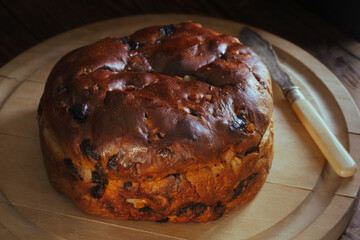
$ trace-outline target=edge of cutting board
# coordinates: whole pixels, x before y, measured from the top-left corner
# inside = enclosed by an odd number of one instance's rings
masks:
[[[221,32],[220,28],[228,31],[238,32],[244,24],[221,19],[193,15],[171,14],[158,14],[156,15],[141,15],[109,20],[85,26],[56,36],[28,50],[11,61],[0,69],[0,112],[3,105],[16,89],[26,80],[35,72],[50,61],[52,61],[72,49],[82,45],[86,42],[82,37],[92,31],[99,31],[108,25],[111,32],[113,28],[121,28],[119,24],[128,22],[132,25],[143,23],[151,25],[169,22],[177,22],[189,19],[200,22],[206,27],[210,27]],[[360,114],[351,96],[335,75],[310,54],[293,44],[281,38],[264,31],[256,29],[275,46],[276,50],[286,52],[312,70],[332,94],[342,111],[348,131],[345,144],[360,167]],[[344,230],[352,215],[357,203],[357,197],[360,184],[360,171],[358,171],[353,178],[343,179],[321,214],[305,228],[301,231],[296,233],[295,239],[336,239]],[[19,238],[23,235],[24,229],[31,229],[38,239],[47,239],[54,237],[28,220],[13,206],[7,201],[6,196],[0,195],[0,209],[6,211],[5,217],[0,218],[0,221],[6,229]],[[262,233],[254,237],[254,239],[284,237],[288,237],[287,227],[291,225],[292,219],[302,212],[300,207],[284,220]],[[333,173],[326,164],[319,179],[317,187],[326,182],[326,177],[333,177]],[[107,31],[103,31],[97,38],[107,37]],[[7,226],[13,223],[17,223],[17,228]],[[48,51],[56,46],[58,51]],[[279,236],[275,231],[283,231]],[[305,200],[312,201],[311,197]]]

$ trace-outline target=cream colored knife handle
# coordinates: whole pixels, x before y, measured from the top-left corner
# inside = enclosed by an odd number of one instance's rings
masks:
[[[350,155],[330,130],[326,124],[314,108],[297,87],[293,87],[285,93],[287,98],[290,102],[293,109],[305,127],[328,161],[338,175],[342,177],[349,177],[353,176],[356,171],[356,164]]]

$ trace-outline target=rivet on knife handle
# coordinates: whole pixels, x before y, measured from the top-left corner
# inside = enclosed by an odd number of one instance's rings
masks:
[[[314,108],[301,92],[298,86],[296,86],[292,83],[290,77],[281,68],[277,56],[270,43],[255,32],[248,28],[243,28],[240,33],[239,37],[241,42],[250,47],[258,54],[267,66],[271,74],[273,80],[278,83],[282,89],[284,94],[291,104],[292,107],[296,114],[324,155],[337,174],[342,177],[352,177],[356,171],[356,164],[348,152],[344,148],[327,126],[326,124]]]

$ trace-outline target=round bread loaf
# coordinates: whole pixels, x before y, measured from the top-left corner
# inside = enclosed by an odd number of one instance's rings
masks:
[[[59,191],[66,194],[86,213],[121,219],[185,222],[203,222],[216,219],[236,205],[245,203],[256,195],[267,177],[273,156],[273,141],[272,122],[273,110],[271,80],[267,68],[251,50],[234,37],[217,33],[192,22],[145,28],[127,37],[111,37],[73,51],[64,56],[53,69],[48,79],[39,106],[38,115],[41,144],[44,162],[51,183]]]

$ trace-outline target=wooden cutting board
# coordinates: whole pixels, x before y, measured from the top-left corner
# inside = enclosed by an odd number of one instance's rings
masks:
[[[3,192],[0,196],[0,238],[13,239],[48,239],[52,237],[68,239],[258,239],[337,239],[352,216],[360,183],[360,172],[350,179],[343,179],[337,176],[325,161],[325,159],[291,109],[278,86],[274,83],[275,127],[275,155],[270,174],[264,186],[256,198],[243,207],[238,207],[218,220],[207,223],[196,223],[182,224],[116,220],[88,215],[78,210],[68,198],[58,193],[50,186],[42,163],[36,119],[36,109],[48,75],[51,69],[61,56],[73,49],[108,36],[121,36],[130,34],[136,30],[151,25],[175,23],[190,20],[200,22],[204,26],[219,32],[236,36],[244,24],[201,16],[168,14],[166,15],[146,15],[115,19],[90,25],[62,34],[34,47],[22,54],[0,69],[0,187]],[[272,34],[256,29],[273,44],[285,69],[314,105],[330,127],[360,166],[360,115],[351,97],[337,78],[316,59],[298,47]]]

